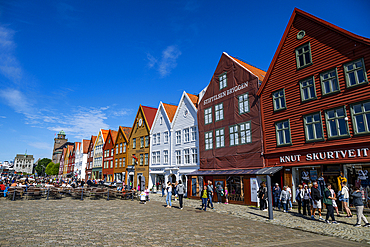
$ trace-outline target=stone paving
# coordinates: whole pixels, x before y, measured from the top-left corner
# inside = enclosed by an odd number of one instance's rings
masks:
[[[177,209],[175,201],[173,209],[165,208],[164,198],[155,195],[151,195],[152,200],[146,204],[141,204],[137,201],[115,200],[91,200],[86,198],[84,201],[68,198],[57,200],[22,200],[12,201],[0,198],[1,231],[0,240],[0,246],[288,246],[339,246],[363,246],[364,242],[360,243],[339,238],[325,236],[299,230],[278,226],[289,222],[285,218],[290,216],[292,224],[297,224],[293,218],[299,218],[288,214],[276,213],[276,220],[267,224],[266,213],[246,206],[230,205],[215,205],[216,210],[210,210],[206,212],[196,209],[200,201],[187,199],[184,210]],[[351,229],[354,227],[346,225],[347,232],[356,233],[361,236],[368,236],[369,229]],[[315,223],[327,231],[331,227],[319,222]]]
[[[261,222],[263,222],[279,226],[315,233],[322,235],[338,237],[363,243],[367,243],[370,244],[370,227],[353,227],[357,220],[356,214],[352,218],[340,217],[336,217],[336,220],[340,225],[328,224],[318,220],[318,212],[316,212],[316,220],[313,220],[309,217],[300,215],[297,210],[293,210],[287,213],[281,212],[283,211],[274,210],[274,220],[268,220],[268,212],[259,210],[259,208],[247,206],[231,204],[220,204],[214,203],[214,210],[206,209],[210,211],[222,214],[227,214],[246,219]],[[200,209],[201,205],[201,200],[185,199],[186,206]],[[151,199],[153,200],[165,202],[165,197],[162,198],[159,194],[154,194]],[[325,220],[326,213],[326,209],[322,215]],[[173,205],[179,205],[177,201]],[[329,218],[330,222],[331,218]]]

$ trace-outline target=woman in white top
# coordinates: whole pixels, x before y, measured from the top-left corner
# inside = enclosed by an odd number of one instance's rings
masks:
[[[349,202],[349,190],[347,186],[346,187],[346,183],[344,180],[342,183],[342,189],[341,193],[343,196],[343,200],[344,208],[348,218],[352,217],[352,215],[351,211],[348,206]]]
[[[166,188],[167,191],[166,202],[168,208],[171,208],[172,204],[171,199],[172,201],[172,186],[170,182],[168,180]]]

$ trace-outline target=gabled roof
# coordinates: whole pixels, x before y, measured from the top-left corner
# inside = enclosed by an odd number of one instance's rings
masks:
[[[74,151],[79,150],[80,150],[81,144],[81,142],[75,142],[75,147]]]
[[[258,77],[260,81],[264,81],[263,80],[266,74],[266,72],[260,69],[246,63],[242,61],[241,60],[231,56],[229,56],[244,67],[250,71],[256,76]]]
[[[83,139],[82,143],[83,147],[82,145],[83,151],[84,154],[88,153],[88,151],[90,140]]]
[[[186,93],[197,109],[199,97],[196,95],[191,94],[187,93]]]
[[[102,137],[103,139],[104,144],[108,135],[109,130],[107,130],[101,129],[101,130]]]
[[[140,107],[141,107],[143,111],[144,117],[147,123],[149,128],[151,128],[157,111],[157,108],[154,108],[140,105]]]
[[[113,144],[115,144],[118,132],[119,131],[111,130],[110,130],[112,138]]]
[[[362,43],[366,45],[370,45],[370,39],[357,35],[341,28],[335,25],[310,14],[297,8],[295,8],[286,28],[283,35],[278,47],[271,62],[266,75],[256,95],[261,95],[262,92],[265,86],[274,67],[278,57],[283,47],[290,30],[297,15],[303,16],[303,17],[308,19],[333,31],[352,39]]]
[[[174,105],[163,103],[164,108],[171,123],[172,121],[177,109],[177,107],[178,106]]]
[[[181,107],[181,103],[186,99],[188,100],[190,104],[189,104],[193,109],[196,113],[197,111],[197,105],[195,105],[194,102],[190,96],[192,96],[199,97],[191,94],[189,94],[184,91],[181,97],[179,103],[179,107],[178,105],[174,118],[174,122],[173,120],[171,124],[173,129],[174,123],[175,122],[178,115]],[[193,104],[191,104],[192,102]],[[193,98],[194,100],[194,97]]]
[[[118,134],[119,132],[123,133],[124,138],[126,141],[127,142],[128,142],[130,134],[132,128],[131,127],[127,127],[119,126],[119,129],[117,133],[116,140],[116,144],[117,142]]]

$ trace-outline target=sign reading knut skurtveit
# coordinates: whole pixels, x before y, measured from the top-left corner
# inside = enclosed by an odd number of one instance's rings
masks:
[[[241,90],[247,87],[248,87],[248,81],[246,82],[231,88],[225,91],[211,97],[204,100],[204,105],[205,105],[212,102],[220,99],[226,96]]]
[[[366,148],[347,149],[321,152],[316,152],[308,153],[304,155],[298,154],[289,155],[285,156],[281,156],[279,157],[280,163],[299,162],[306,160],[304,161],[316,161],[341,159],[356,158],[361,158],[368,157],[368,154],[369,148],[364,147]]]

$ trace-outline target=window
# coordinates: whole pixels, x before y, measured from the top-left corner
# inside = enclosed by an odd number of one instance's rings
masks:
[[[224,143],[224,129],[218,129],[215,131],[216,143],[216,148],[224,147],[225,146]]]
[[[306,141],[317,141],[324,140],[322,125],[321,119],[321,115],[320,113],[317,113],[313,114],[304,116],[304,125],[305,129]]]
[[[140,147],[143,148],[144,146],[144,137],[140,137]]]
[[[219,76],[219,82],[220,90],[221,90],[226,87],[227,87],[227,74],[226,72],[222,74]]]
[[[176,164],[179,164],[177,165],[181,164],[181,152],[182,151],[178,150],[176,152],[175,150],[176,160]]]
[[[197,153],[198,153],[196,148],[192,148],[192,163],[197,163],[198,161],[197,157]]]
[[[206,132],[205,135],[205,150],[208,150],[213,149],[213,138],[212,134],[213,134],[211,130],[210,132]]]
[[[157,141],[156,134],[153,134],[152,138],[153,136],[152,141],[153,139],[153,145],[156,145],[156,139]]]
[[[168,143],[169,133],[167,130],[165,133],[164,131],[164,143]]]
[[[351,87],[367,83],[367,77],[365,72],[365,68],[363,59],[362,58],[355,61],[345,64],[344,67],[345,76],[347,84],[347,87]]]
[[[136,138],[133,138],[133,148],[136,148]]]
[[[209,124],[212,123],[212,108],[210,108],[212,107],[208,108],[204,110],[205,124]]]
[[[157,163],[156,160],[156,152],[152,152],[152,164],[156,164]]]
[[[274,110],[276,111],[281,110],[286,108],[285,98],[285,94],[284,89],[277,91],[273,93],[273,100]]]
[[[197,139],[197,135],[196,131],[197,131],[196,127],[191,127],[191,140],[194,141]]]
[[[230,141],[230,146],[238,145],[239,143],[239,136],[238,125],[234,125],[236,126],[231,126],[229,127]]]
[[[349,136],[348,127],[348,123],[346,119],[345,120],[346,116],[345,107],[335,109],[326,111],[326,122],[328,134],[328,138],[336,138]]]
[[[122,166],[125,167],[126,165],[126,158],[123,158],[122,161]]]
[[[164,150],[163,152],[164,156],[164,164],[168,164],[168,150]]]
[[[160,163],[160,151],[157,151],[156,153],[157,159],[156,160],[159,165]]]
[[[144,160],[146,166],[147,165],[149,164],[148,159],[148,153],[145,153],[145,162]]]
[[[120,148],[119,146],[120,150],[119,152],[122,153],[122,148],[123,144],[121,142],[120,144]],[[117,155],[117,152],[116,153]]]
[[[181,144],[181,131],[176,131],[176,144]]]
[[[245,122],[247,123],[243,123],[239,124],[240,135],[240,144],[252,143],[251,142],[251,122]]]
[[[119,167],[123,166],[122,165],[122,158],[120,158],[119,161]],[[117,167],[117,162],[116,163],[116,169]],[[115,160],[117,161],[117,159]]]
[[[301,99],[302,101],[306,101],[314,99],[316,99],[316,92],[314,80],[314,77],[313,77],[300,81]]]
[[[116,145],[116,154],[118,154],[118,145]]]
[[[112,147],[111,152],[111,156],[114,156],[114,149]]]
[[[190,140],[190,133],[188,132],[190,132],[189,128],[185,128],[187,129],[184,129],[184,142],[189,142]]]
[[[132,165],[135,165],[136,161],[136,159],[134,158],[132,158]]]
[[[143,164],[143,160],[144,162],[143,158],[143,154],[140,154],[140,164],[142,167]]]
[[[126,153],[126,141],[124,144],[123,152]]]
[[[219,121],[224,119],[223,110],[223,103],[221,103],[216,105],[215,106],[215,121]]]
[[[159,146],[160,142],[160,133],[157,133],[157,143]]]
[[[296,56],[297,69],[303,68],[307,66],[312,64],[311,51],[310,47],[310,43],[307,43],[299,47],[295,50]]]
[[[276,130],[277,146],[279,146],[290,145],[291,143],[290,129],[290,125],[289,120],[285,120],[277,123],[275,123]]]
[[[335,69],[332,70],[328,71],[320,74],[321,83],[322,87],[322,94],[325,95],[341,91],[338,83],[339,82],[338,79],[337,70]]]
[[[163,118],[161,117],[160,117],[160,124],[161,126],[163,122]]]
[[[359,134],[370,133],[370,101],[366,102],[357,104],[351,106],[352,115],[352,119],[354,126],[354,132],[355,134]]]
[[[113,160],[111,160],[110,163],[110,168],[113,168]]]
[[[239,114],[243,114],[249,112],[249,108],[248,93],[241,95],[238,96],[238,98]]]
[[[145,136],[145,147],[148,147],[149,145],[149,136]]]
[[[190,164],[190,149],[184,149],[184,163],[186,164]]]

